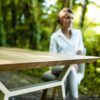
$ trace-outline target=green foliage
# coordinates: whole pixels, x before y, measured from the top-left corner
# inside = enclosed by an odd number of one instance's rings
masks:
[[[39,68],[35,69],[23,70],[22,72],[30,76],[34,76],[38,77],[42,78],[41,77],[45,71],[46,72],[48,70],[48,66],[47,68]]]
[[[0,100],[3,100],[4,95],[0,90]]]
[[[29,1],[25,0],[24,1],[22,0],[4,0],[6,1],[1,1],[0,12],[1,13],[0,18],[1,19],[0,22],[0,33],[1,37],[0,42],[1,46],[5,46],[16,47],[25,48],[38,49],[37,45],[38,45],[39,38],[38,38],[40,34],[37,27],[37,22],[36,24],[33,12],[35,10],[31,7],[33,7],[32,2],[32,0],[27,0]]]
[[[100,41],[100,34],[96,33],[96,31],[95,31],[93,26],[91,26],[85,29],[84,30],[84,39],[85,45],[87,49],[87,54],[91,55],[91,54],[95,56],[100,56],[100,45],[99,47]]]
[[[100,97],[100,90],[99,92],[100,88],[100,61],[98,61],[92,64],[87,64],[86,67],[85,77],[81,85],[80,86],[80,90],[81,94],[87,95],[89,96]],[[84,36],[83,34],[84,38],[85,46],[87,49],[87,55],[100,56],[100,45],[99,47],[100,43],[100,34],[98,34],[94,31],[94,27],[91,26],[87,28],[84,30]]]

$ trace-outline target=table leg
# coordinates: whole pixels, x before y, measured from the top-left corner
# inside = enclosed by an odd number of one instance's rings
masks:
[[[4,100],[9,100],[9,98],[6,94],[4,97]]]
[[[41,97],[41,100],[46,100],[48,89],[44,89]]]
[[[63,83],[61,87],[62,89],[62,94],[63,100],[67,99],[66,98],[65,86]]]

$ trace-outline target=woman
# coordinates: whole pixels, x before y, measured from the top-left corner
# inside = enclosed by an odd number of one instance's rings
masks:
[[[50,52],[54,53],[58,53],[71,55],[80,54],[80,55],[83,54],[84,50],[84,46],[82,36],[81,31],[77,29],[73,29],[72,27],[73,17],[73,12],[68,8],[64,8],[59,12],[58,17],[58,21],[60,25],[61,28],[57,31],[52,34],[50,41]],[[77,100],[78,96],[78,86],[82,79],[83,79],[84,75],[84,64],[76,65],[78,64],[72,64],[74,65],[69,65],[71,66],[71,70],[68,75],[66,83],[67,88],[66,91],[66,96],[68,93],[70,97],[74,99],[76,98]],[[46,73],[43,75],[43,79],[47,81],[54,80],[57,78],[64,67],[65,66],[56,66],[51,69],[51,73]],[[83,73],[80,73],[79,70],[80,66],[82,69],[81,69]]]

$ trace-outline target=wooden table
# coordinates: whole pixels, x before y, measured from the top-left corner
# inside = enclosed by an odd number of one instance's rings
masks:
[[[29,50],[24,49],[10,48],[0,48],[0,71],[10,71],[17,70],[34,68],[47,67],[59,65],[77,64],[84,63],[90,63],[95,61],[99,59],[100,59],[100,57],[89,56],[73,55],[74,56],[69,55],[57,54],[53,54],[46,52],[40,52]],[[65,92],[64,83],[65,79],[67,76],[70,68],[65,67],[63,71],[59,77],[58,80],[42,83],[41,83],[34,85],[26,87],[22,87],[17,89],[13,89],[9,90],[0,82],[0,90],[5,94],[4,99],[4,100],[8,100],[9,97],[17,95],[23,94],[40,90],[48,88],[56,87],[57,86],[61,86],[62,88],[62,94],[64,99],[65,97]]]

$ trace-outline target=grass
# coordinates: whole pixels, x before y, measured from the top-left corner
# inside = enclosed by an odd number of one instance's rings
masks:
[[[0,90],[0,100],[3,100],[4,95]]]

